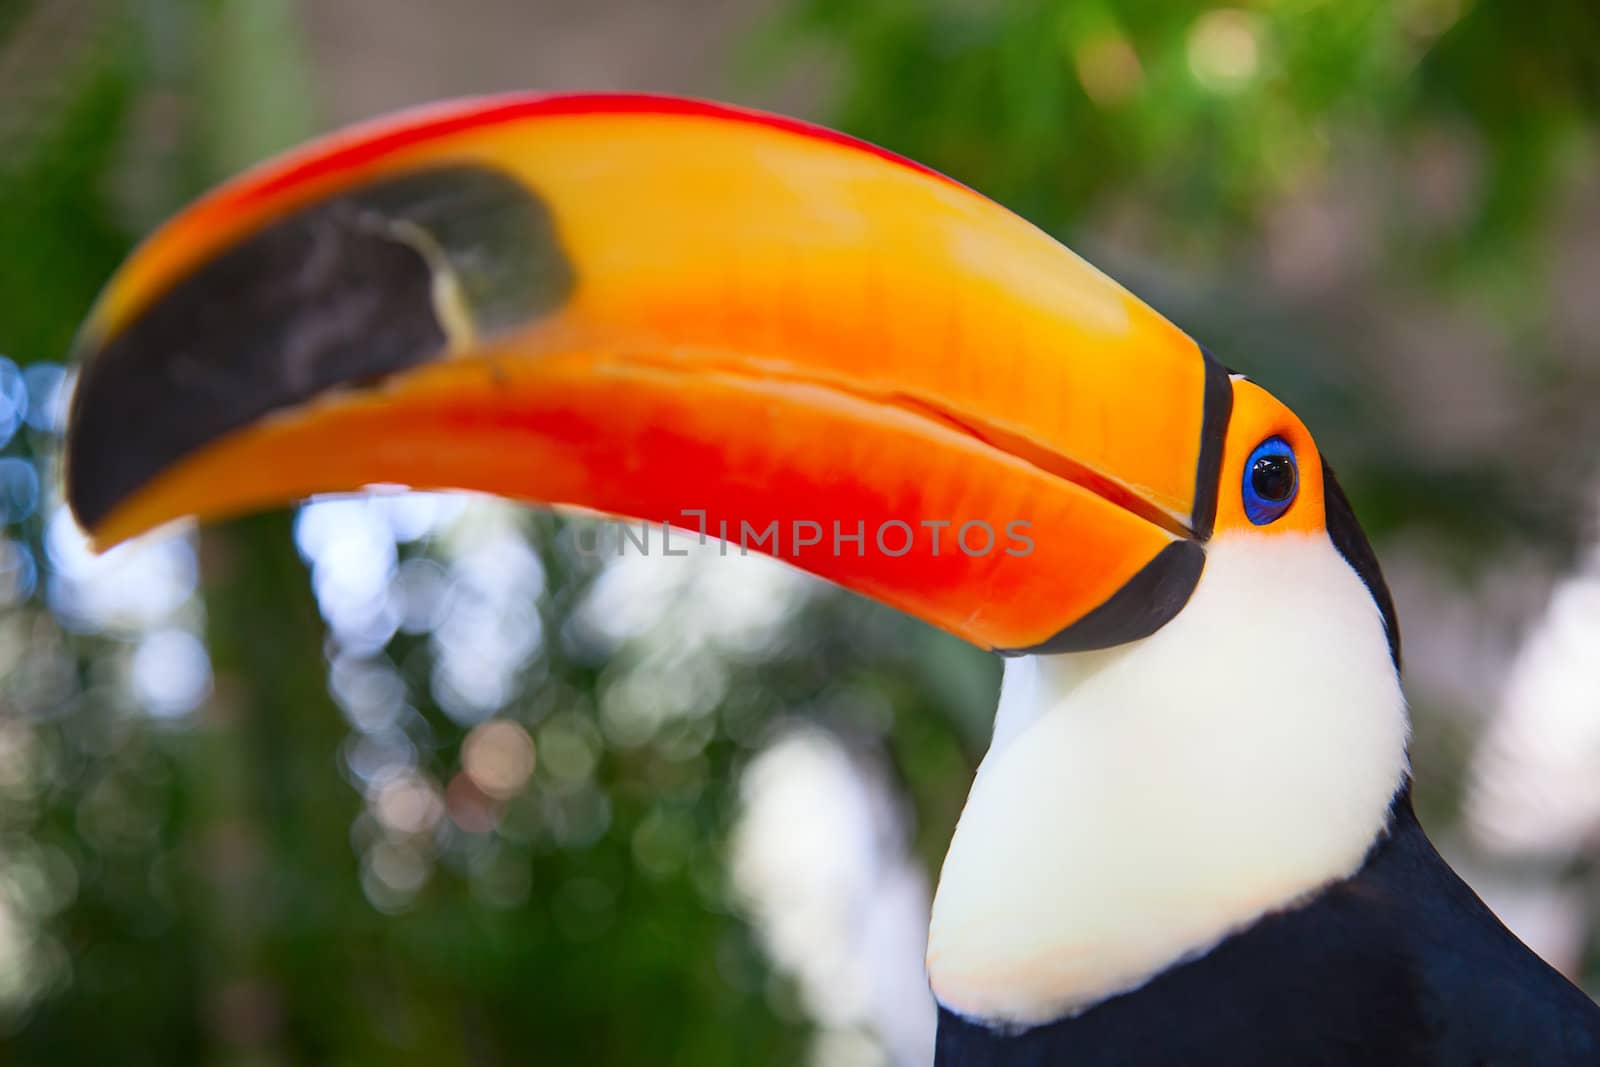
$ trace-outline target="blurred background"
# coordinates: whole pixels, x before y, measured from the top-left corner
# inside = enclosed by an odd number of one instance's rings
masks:
[[[1587,0],[1284,0],[1221,6],[1180,0],[454,0],[0,0],[0,942],[0,1062],[33,1065],[925,1064],[934,1020],[920,964],[930,886],[986,737],[999,674],[993,658],[764,560],[585,553],[581,526],[478,498],[397,494],[337,500],[90,557],[58,498],[58,446],[74,326],[131,242],[209,184],[284,146],[335,125],[439,96],[518,88],[646,89],[717,96],[829,122],[946,170],[1062,237],[1302,413],[1336,464],[1383,556],[1402,618],[1420,808],[1437,841],[1503,917],[1557,966],[1600,993],[1600,542],[1600,168],[1600,9]]]

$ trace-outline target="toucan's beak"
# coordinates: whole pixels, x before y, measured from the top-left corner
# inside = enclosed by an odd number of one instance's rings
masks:
[[[184,515],[212,518],[373,483],[466,488],[710,530],[901,608],[987,648],[1098,648],[1149,634],[1183,607],[1203,564],[1231,395],[1228,375],[1164,319],[1029,224],[959,184],[867,145],[789,120],[689,101],[649,97],[544,96],[453,104],[336,136],[243,176],[179,215],[138,250],[110,284],[85,329],[67,452],[67,498],[98,545],[109,545]]]

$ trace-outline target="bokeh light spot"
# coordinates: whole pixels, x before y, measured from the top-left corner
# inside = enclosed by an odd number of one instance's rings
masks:
[[[0,458],[0,523],[9,524],[21,522],[32,516],[38,504],[40,487],[38,475],[33,463],[25,458]]]
[[[1113,30],[1090,37],[1075,48],[1073,55],[1075,69],[1087,95],[1100,107],[1110,107],[1124,102],[1138,89],[1143,80],[1143,71],[1137,55],[1125,36]]]
[[[37,582],[37,569],[32,552],[28,546],[11,540],[0,540],[0,606],[10,607],[27,600],[35,590]]]
[[[59,434],[64,429],[69,391],[66,387],[68,378],[65,368],[55,363],[37,363],[27,367],[22,374],[27,396],[27,405],[24,418],[29,427],[40,432]]]
[[[535,748],[533,740],[520,725],[506,720],[494,720],[474,727],[462,744],[462,767],[477,787],[490,797],[505,799],[520,791],[533,773],[535,762]]]
[[[446,805],[451,821],[461,830],[470,834],[486,834],[493,831],[498,821],[498,807],[494,799],[482,791],[467,774],[461,773],[452,778],[446,790]]]
[[[1225,8],[1207,12],[1196,19],[1188,36],[1187,53],[1190,69],[1196,80],[1205,87],[1219,93],[1235,93],[1247,87],[1257,74],[1260,62],[1260,30],[1257,15],[1238,9]]]
[[[8,443],[22,424],[27,412],[28,393],[22,373],[14,362],[0,355],[0,448]]]
[[[420,773],[408,770],[394,775],[381,782],[371,795],[370,805],[375,816],[383,827],[392,833],[405,836],[429,833],[438,825],[444,814],[444,804],[438,788],[431,779]]]
[[[193,634],[182,630],[166,629],[150,633],[141,640],[133,656],[131,667],[131,681],[136,696],[149,713],[159,718],[172,718],[184,715],[196,708],[211,692],[212,674],[209,656],[202,642]]]
[[[597,731],[590,720],[569,712],[555,715],[540,728],[538,748],[541,758],[541,765],[551,780],[562,786],[580,785],[590,779],[598,763],[601,745]]]
[[[383,841],[370,848],[363,859],[362,881],[363,889],[372,905],[381,911],[393,913],[405,910],[426,883],[431,873],[431,861],[411,844]]]

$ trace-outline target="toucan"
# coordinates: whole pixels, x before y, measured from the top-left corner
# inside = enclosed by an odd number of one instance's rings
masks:
[[[1413,814],[1396,612],[1373,550],[1308,429],[1285,405],[1045,233],[956,181],[870,144],[801,121],[707,102],[645,95],[514,95],[436,105],[337,133],[235,178],[158,228],[111,279],[81,330],[64,465],[66,499],[95,544],[107,547],[187,515],[206,520],[374,484],[466,489],[694,529],[774,556],[1005,656],[998,713],[938,881],[925,962],[939,1011],[936,1063],[958,1065],[1542,1067],[1600,1063],[1600,1010],[1519,942],[1438,855]]]

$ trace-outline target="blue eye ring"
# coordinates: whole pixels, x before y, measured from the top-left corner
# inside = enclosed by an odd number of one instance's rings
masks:
[[[1262,526],[1272,523],[1288,511],[1298,494],[1298,468],[1293,448],[1280,437],[1273,436],[1260,443],[1250,455],[1245,466],[1242,483],[1242,499],[1246,516],[1253,525]]]

